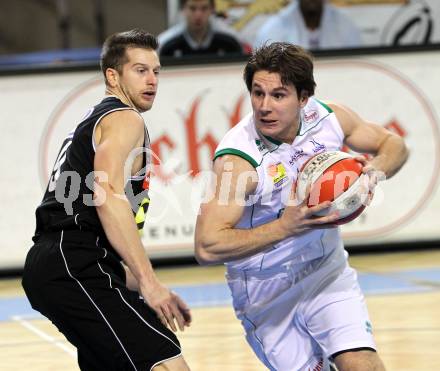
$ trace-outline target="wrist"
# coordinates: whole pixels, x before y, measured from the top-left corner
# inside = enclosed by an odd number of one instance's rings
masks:
[[[287,227],[287,225],[285,225],[285,221],[281,218],[280,218],[275,221],[274,222],[274,226],[273,235],[276,237],[277,241],[280,241],[290,236],[289,231]]]

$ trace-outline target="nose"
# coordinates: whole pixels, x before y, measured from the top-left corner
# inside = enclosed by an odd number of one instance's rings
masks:
[[[149,85],[156,86],[158,82],[158,76],[153,72],[155,71],[150,71],[150,73],[148,75],[147,81],[147,85]]]
[[[269,95],[265,95],[261,100],[260,109],[261,113],[266,113],[271,111],[270,101],[270,97]]]

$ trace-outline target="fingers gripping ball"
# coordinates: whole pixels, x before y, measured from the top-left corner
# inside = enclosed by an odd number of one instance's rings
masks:
[[[335,224],[344,224],[354,219],[361,214],[367,204],[369,195],[368,182],[368,176],[362,173],[362,169],[363,165],[352,156],[344,152],[336,151],[319,153],[305,163],[298,176],[296,188],[297,196],[300,201],[307,199],[307,204],[309,207],[314,206],[325,201],[331,201],[331,207],[316,214],[318,216],[323,216],[336,211],[340,215]]]

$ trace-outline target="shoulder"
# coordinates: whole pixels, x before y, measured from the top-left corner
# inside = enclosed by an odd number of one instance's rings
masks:
[[[164,43],[176,37],[181,35],[184,31],[184,25],[183,23],[179,23],[175,25],[166,30],[159,34],[157,38],[158,38],[159,43]]]
[[[344,13],[342,11],[331,5],[326,5],[326,11],[331,22],[328,22],[328,26],[332,25],[337,27],[332,29],[334,31],[339,30],[339,32],[344,34],[347,39],[355,38],[360,38],[360,30],[352,20]]]
[[[353,21],[345,14],[339,9],[334,6],[330,4],[329,4],[327,5],[326,6],[326,11],[331,15],[333,19],[341,22],[348,23],[354,25]]]
[[[289,33],[296,32],[296,27],[294,27],[295,23],[294,19],[298,12],[298,6],[297,2],[293,2],[286,7],[282,9],[277,13],[269,17],[262,25],[257,35],[254,45],[255,47],[259,47],[267,41],[272,41],[281,40],[285,38],[284,33]]]
[[[353,114],[353,111],[347,106],[341,103],[329,100],[322,100],[321,103],[325,105],[335,113],[335,114],[338,118],[342,118],[349,117],[352,112]]]
[[[243,118],[239,123],[227,132],[219,144],[214,155],[214,159],[227,155],[237,156],[251,164],[254,168],[258,167],[261,162],[262,156],[261,149],[259,146],[260,141],[254,126],[252,112]]]
[[[238,40],[240,39],[240,35],[224,21],[216,17],[212,17],[210,20],[210,25],[213,31],[217,33],[225,34],[233,38]]]
[[[104,116],[100,124],[103,130],[110,131],[114,131],[123,132],[127,134],[127,135],[131,132],[137,133],[145,131],[145,124],[141,114],[137,111],[128,107],[127,109],[113,111]]]
[[[326,103],[333,111],[340,124],[345,136],[349,135],[357,126],[363,123],[363,121],[360,116],[356,113],[349,107],[345,105],[338,102],[326,101]]]
[[[275,26],[279,25],[279,27],[283,27],[287,25],[292,25],[293,19],[298,13],[299,15],[299,7],[298,2],[295,1],[293,2],[282,9],[277,13],[268,19],[272,22],[267,22],[273,26]]]
[[[301,112],[301,125],[299,131],[299,135],[301,136],[318,126],[326,125],[335,115],[333,110],[326,101],[320,100],[313,96],[314,97],[309,97],[308,101],[306,105]]]
[[[241,51],[241,44],[237,38],[233,35],[222,31],[215,31],[214,33],[214,37],[215,41],[219,43],[228,45],[233,47],[239,51],[240,49]]]
[[[166,45],[173,42],[174,41],[179,38],[182,37],[184,30],[184,25],[183,23],[179,23],[166,30],[158,35],[159,47],[159,52]]]

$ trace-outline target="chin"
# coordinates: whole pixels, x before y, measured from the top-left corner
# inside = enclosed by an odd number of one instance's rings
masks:
[[[272,136],[276,136],[278,134],[279,130],[276,128],[271,128],[263,127],[259,130],[265,135]]]
[[[152,108],[152,103],[142,103],[137,105],[137,109],[142,112],[148,111],[149,110]]]

